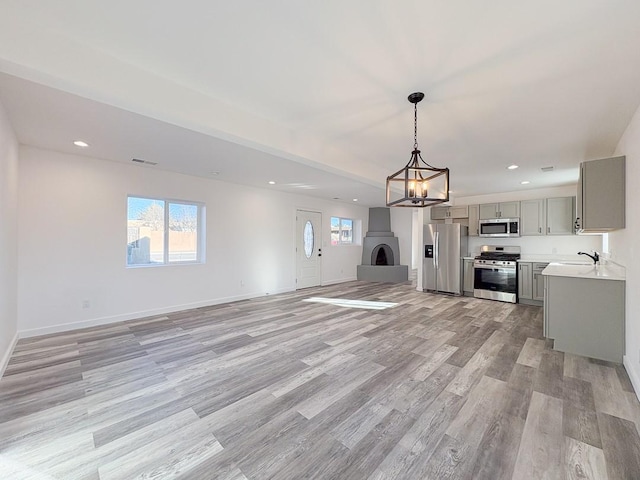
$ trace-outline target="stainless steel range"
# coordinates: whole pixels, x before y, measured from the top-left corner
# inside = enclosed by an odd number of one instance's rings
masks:
[[[474,262],[474,297],[501,301],[513,303],[517,303],[517,261],[520,257],[520,247],[514,246],[491,246],[487,245],[482,247],[480,255],[475,257]]]

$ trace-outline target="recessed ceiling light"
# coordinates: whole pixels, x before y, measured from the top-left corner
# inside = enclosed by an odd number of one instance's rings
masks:
[[[523,185],[531,184],[529,183],[531,182],[526,180],[524,181],[519,182]]]
[[[356,198],[354,198],[353,201],[356,202],[359,200]]]
[[[277,184],[276,183],[275,181],[269,181],[268,184],[273,185]]]
[[[85,142],[80,140],[77,140],[73,142],[74,145],[80,147],[88,147],[89,145],[89,144]]]
[[[211,175],[215,176],[220,174],[221,173],[217,171],[214,171],[210,172],[210,174]]]
[[[507,169],[512,170],[519,168],[519,166],[514,164],[513,164],[509,166],[508,165]]]

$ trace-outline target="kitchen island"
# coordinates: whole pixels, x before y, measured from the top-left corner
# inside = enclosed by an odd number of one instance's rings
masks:
[[[624,349],[625,285],[625,269],[616,265],[601,266],[579,264],[551,263],[542,272],[544,279],[544,336],[554,340],[554,349],[561,351],[619,363],[623,361]]]

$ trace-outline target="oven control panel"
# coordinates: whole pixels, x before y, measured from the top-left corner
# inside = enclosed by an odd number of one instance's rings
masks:
[[[489,266],[493,265],[498,266],[503,266],[514,267],[516,266],[516,262],[512,261],[496,260],[492,260],[476,259],[474,262],[475,265],[485,265]]]

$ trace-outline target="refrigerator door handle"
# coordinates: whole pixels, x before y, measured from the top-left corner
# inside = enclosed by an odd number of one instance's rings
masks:
[[[439,232],[435,232],[435,239],[434,244],[435,242],[434,249],[434,264],[436,271],[439,267]]]

